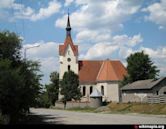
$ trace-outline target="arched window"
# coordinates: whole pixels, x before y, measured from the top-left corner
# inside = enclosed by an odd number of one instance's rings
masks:
[[[70,71],[70,65],[68,65],[68,71]]]
[[[86,94],[86,88],[87,87],[83,86],[83,96],[87,95]]]
[[[101,86],[101,92],[103,96],[104,94],[104,86]]]
[[[90,86],[90,95],[93,91],[93,88],[94,87]]]

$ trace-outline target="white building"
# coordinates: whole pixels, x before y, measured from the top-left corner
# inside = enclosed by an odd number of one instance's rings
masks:
[[[68,17],[66,31],[66,38],[63,45],[59,45],[59,49],[60,69],[60,80],[62,79],[65,72],[69,70],[71,70],[75,72],[75,73],[79,75],[79,81],[81,89],[81,93],[83,94],[82,101],[89,101],[90,99],[90,95],[95,88],[102,93],[103,97],[103,101],[112,101],[119,102],[119,81],[123,79],[124,75],[127,73],[125,68],[121,62],[117,60],[78,60],[78,45],[74,45],[73,41],[72,40],[71,33],[70,20],[68,15]],[[63,98],[60,94],[59,99]]]

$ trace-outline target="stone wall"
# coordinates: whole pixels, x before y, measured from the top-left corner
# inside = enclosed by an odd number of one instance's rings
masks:
[[[131,102],[139,102],[146,103],[147,101],[147,95],[149,94],[145,93],[122,93],[122,102],[126,103]]]
[[[94,102],[95,101],[90,102],[86,101],[88,102],[81,102],[69,101],[68,103],[67,101],[66,108],[66,109],[75,108],[77,107],[82,108],[88,107],[95,108],[102,106],[102,101],[101,103],[100,101],[101,104],[99,104],[99,100],[98,102],[97,100],[98,103],[95,102],[97,101]],[[60,109],[64,109],[64,105],[63,102],[56,102],[55,105],[55,107]]]

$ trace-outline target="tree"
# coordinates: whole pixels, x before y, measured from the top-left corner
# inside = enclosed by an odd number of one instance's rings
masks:
[[[137,52],[133,54],[132,54],[128,57],[127,58],[127,69],[128,75],[126,76],[125,77],[123,81],[122,82],[123,86],[124,85],[128,83],[131,83],[138,80],[155,79],[157,78],[159,71],[157,68],[150,59],[149,57],[150,56],[146,54],[142,51],[143,52]]]
[[[38,98],[37,96],[37,101],[35,107],[40,107],[49,108],[51,104],[49,100],[47,91],[46,90],[41,92],[40,91]]]
[[[39,74],[40,70],[39,69],[40,66],[38,62],[28,61],[22,60],[21,57],[20,53],[21,45],[21,41],[18,36],[14,33],[11,33],[7,31],[5,32],[0,32],[0,110],[3,116],[4,115],[8,115],[10,120],[9,122],[12,123],[18,121],[21,115],[25,114],[28,110],[29,112],[29,107],[34,105],[35,102],[39,92],[41,86],[39,81],[41,80],[41,74]]]
[[[20,53],[21,45],[22,40],[13,32],[5,31],[4,32],[0,32],[0,59],[8,59],[14,62],[17,61],[19,61],[21,57]]]
[[[50,79],[51,83],[47,85],[46,86],[48,97],[52,105],[55,105],[56,100],[58,100],[59,86],[59,73],[55,72],[52,72],[50,75]]]
[[[60,84],[61,91],[60,91],[63,96],[64,108],[66,108],[66,105],[67,101],[71,101],[71,99],[78,100],[82,97],[81,96],[79,85],[78,75],[76,74],[72,71],[69,71],[64,73],[62,81],[60,82],[61,86]]]

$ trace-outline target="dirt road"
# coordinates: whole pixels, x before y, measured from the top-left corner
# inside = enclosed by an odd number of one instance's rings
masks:
[[[166,124],[166,115],[152,115],[134,114],[112,114],[96,113],[92,113],[78,112],[62,110],[48,109],[41,108],[39,109],[35,109],[33,108],[30,110],[32,114],[39,117],[40,115],[40,121],[33,121],[33,123],[35,123],[40,124],[41,120],[43,123],[56,124]]]

